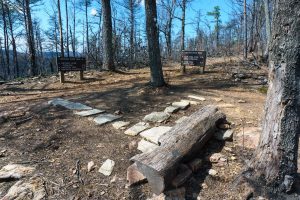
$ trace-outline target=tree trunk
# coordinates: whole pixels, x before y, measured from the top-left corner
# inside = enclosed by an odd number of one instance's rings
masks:
[[[244,0],[244,59],[247,59],[248,48],[247,45],[248,47],[247,42],[247,9],[246,0]]]
[[[87,53],[86,51],[87,57],[88,57],[90,49],[89,40],[89,28],[88,13],[88,0],[85,0],[85,11],[86,27],[86,37],[87,49]]]
[[[58,14],[59,25],[60,39],[61,56],[62,57],[64,57],[64,48],[63,35],[62,22],[61,13],[60,0],[57,0]]]
[[[267,42],[266,49],[265,53],[264,53],[266,57],[268,56],[269,48],[271,37],[271,22],[270,17],[269,4],[269,0],[263,0],[264,4],[265,19],[266,21],[266,34]]]
[[[160,146],[150,153],[143,153],[135,156],[130,160],[136,162],[138,169],[147,179],[154,193],[159,194],[161,193],[170,186],[172,181],[177,174],[177,169],[180,163],[188,161],[193,158],[212,136],[217,128],[217,125],[222,123],[226,120],[226,116],[222,113],[214,106],[207,106],[192,114],[189,118],[182,123],[176,125],[169,131],[159,139]]]
[[[27,40],[29,51],[30,72],[30,73],[33,77],[34,76],[38,75],[38,70],[36,60],[36,53],[34,41],[34,35],[32,22],[30,4],[30,0],[23,0],[23,4],[24,10],[25,10],[24,15],[26,30]]]
[[[182,0],[182,11],[181,26],[181,51],[185,50],[185,21],[186,5],[186,0]],[[185,65],[181,65],[181,71],[182,73],[186,73],[186,67]]]
[[[68,0],[65,0],[65,10],[66,14],[65,12],[66,16],[66,44],[67,52],[67,56],[70,57],[69,46],[69,23],[68,8]]]
[[[6,57],[6,65],[7,75],[9,79],[10,73],[10,57],[8,41],[8,33],[7,28],[6,13],[4,3],[5,2],[1,1],[2,16],[3,24],[3,29],[4,45],[4,49]]]
[[[7,5],[6,7],[8,18],[8,19],[10,30],[11,38],[13,49],[13,59],[14,65],[16,72],[16,77],[19,77],[20,73],[19,72],[19,67],[17,51],[16,46],[15,38],[13,30],[13,24],[11,16],[11,13]]]
[[[300,103],[299,99],[300,89],[300,33],[300,2],[296,0],[282,0],[276,2],[274,8],[274,15],[272,31],[275,37],[270,46],[270,60],[269,87],[265,109],[265,117],[263,123],[262,134],[260,138],[260,142],[250,166],[254,170],[256,177],[264,177],[268,185],[275,191],[290,191],[293,183],[296,177],[297,169],[298,135],[300,132]]]
[[[113,59],[114,55],[112,43],[112,34],[113,36],[112,29],[112,24],[111,9],[110,0],[101,0],[102,4],[103,24],[103,69],[113,71],[115,70],[114,63]]]
[[[151,78],[150,83],[155,87],[160,87],[165,85],[162,68],[160,51],[159,44],[159,35],[157,25],[157,18],[156,1],[154,0],[147,0],[149,1],[145,1],[146,19],[146,28],[148,44],[148,51],[150,64]]]
[[[133,1],[135,0],[131,0],[129,1],[130,5],[129,4],[130,11],[130,21],[131,25],[130,30],[130,64],[132,65],[134,62],[134,22],[135,24],[134,15],[134,3]]]

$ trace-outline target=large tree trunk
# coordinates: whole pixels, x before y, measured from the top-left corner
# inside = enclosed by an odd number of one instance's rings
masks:
[[[135,23],[134,12],[134,0],[130,0],[129,2],[130,6],[129,4],[130,12],[130,64],[132,65],[134,62],[134,27]]]
[[[66,16],[66,42],[67,54],[68,58],[70,56],[69,47],[69,23],[68,8],[68,0],[65,0],[65,10],[66,14],[65,12]]]
[[[248,48],[247,41],[247,9],[246,0],[244,0],[244,27],[243,25],[244,29],[244,59],[247,59]]]
[[[62,24],[61,11],[60,0],[57,0],[58,15],[59,25],[60,40],[61,56],[62,57],[64,57],[64,50],[63,33]]]
[[[6,13],[4,3],[5,2],[1,1],[2,16],[3,24],[3,29],[4,45],[4,49],[6,57],[6,65],[7,75],[9,79],[10,73],[10,60],[9,45],[8,36],[8,32],[6,17]]]
[[[273,27],[272,31],[275,36],[270,46],[270,68],[269,79],[270,81],[265,110],[265,117],[263,123],[262,134],[260,138],[260,142],[250,166],[254,171],[255,177],[264,177],[270,187],[276,191],[289,191],[295,179],[297,171],[298,134],[300,130],[300,67],[300,2],[296,0],[279,0],[275,2],[274,12]]]
[[[226,116],[222,113],[214,106],[207,106],[192,114],[189,118],[182,123],[176,125],[168,132],[159,139],[160,146],[150,153],[143,153],[135,156],[130,159],[136,163],[139,170],[147,179],[154,193],[159,194],[161,193],[170,186],[172,181],[177,174],[178,167],[181,161],[186,162],[193,158],[212,136],[216,130],[218,125],[226,121]]]
[[[145,1],[146,19],[146,28],[148,43],[148,50],[150,65],[151,75],[151,79],[150,81],[152,85],[156,87],[160,87],[165,85],[162,68],[161,58],[159,44],[159,35],[157,25],[157,18],[156,1],[154,0],[147,0],[149,1]]]
[[[114,58],[114,55],[112,43],[112,34],[113,36],[112,29],[112,24],[111,9],[110,0],[101,0],[102,4],[103,24],[103,69],[112,71],[115,70],[113,58]]]

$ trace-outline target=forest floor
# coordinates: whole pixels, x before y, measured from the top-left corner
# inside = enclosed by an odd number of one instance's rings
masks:
[[[243,149],[241,141],[236,138],[241,129],[250,130],[260,126],[266,94],[266,85],[261,83],[263,78],[267,76],[267,69],[259,69],[243,66],[236,58],[209,58],[204,75],[197,67],[188,67],[185,76],[180,73],[180,67],[177,63],[167,64],[163,68],[166,81],[170,86],[157,89],[152,88],[147,84],[149,80],[149,68],[135,69],[118,73],[86,71],[84,81],[78,81],[76,73],[68,73],[66,77],[67,83],[59,84],[59,76],[39,77],[22,80],[25,84],[17,85],[0,85],[0,112],[2,116],[6,116],[6,121],[0,122],[0,153],[0,168],[10,163],[27,165],[36,167],[35,176],[42,178],[46,191],[47,199],[146,199],[153,196],[147,183],[141,184],[131,187],[127,187],[126,174],[127,167],[131,164],[129,159],[140,152],[135,148],[129,148],[131,142],[142,138],[125,135],[123,130],[116,130],[109,124],[102,126],[98,126],[87,118],[83,118],[64,108],[49,105],[48,101],[58,97],[81,103],[113,113],[118,110],[122,112],[122,120],[134,124],[142,120],[144,116],[154,111],[163,111],[169,102],[180,101],[190,95],[203,96],[206,100],[174,114],[165,124],[169,126],[174,126],[176,120],[183,116],[188,116],[203,106],[211,104],[218,105],[233,125],[234,134],[233,141],[225,142],[211,140],[198,157],[205,158],[216,152],[220,152],[228,158],[228,163],[223,166],[215,165],[206,160],[202,168],[184,186],[186,190],[185,199],[241,199],[244,192],[232,192],[231,184],[236,176],[241,170],[246,159],[251,157],[252,149]],[[108,158],[116,162],[112,175],[107,177],[98,172],[99,167]],[[17,181],[11,180],[7,182],[0,182],[0,198],[5,195],[9,187]],[[78,159],[81,164],[80,174],[83,182],[82,184],[74,173]],[[96,169],[88,173],[86,164],[91,161],[95,161]],[[219,173],[214,177],[210,176],[207,172],[211,167]],[[247,75],[241,80],[232,76],[236,73]],[[29,180],[30,176],[22,179]]]

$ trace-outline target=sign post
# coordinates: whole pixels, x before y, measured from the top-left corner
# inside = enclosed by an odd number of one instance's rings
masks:
[[[181,65],[186,66],[198,66],[203,67],[203,74],[205,70],[206,60],[206,51],[188,51],[184,50],[183,52],[182,50],[181,61]]]
[[[87,70],[86,69],[86,58],[82,57],[57,57],[56,61],[57,63],[57,68],[60,73],[60,82],[63,83],[65,82],[65,78],[64,73],[70,71],[80,71],[80,80],[82,80],[84,79],[83,75],[83,71]]]

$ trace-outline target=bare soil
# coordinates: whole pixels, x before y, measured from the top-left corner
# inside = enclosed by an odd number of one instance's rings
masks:
[[[79,81],[76,73],[67,73],[65,84],[60,84],[58,76],[38,77],[22,80],[25,84],[17,85],[0,85],[0,114],[8,116],[6,121],[0,125],[0,150],[7,150],[0,160],[0,168],[9,163],[17,163],[34,166],[45,181],[48,199],[144,199],[153,196],[147,183],[131,187],[126,187],[126,169],[130,164],[129,159],[140,152],[135,149],[129,149],[128,144],[134,140],[140,140],[140,137],[133,137],[125,135],[122,130],[116,130],[109,124],[102,126],[98,126],[87,118],[83,118],[64,108],[51,106],[47,102],[52,99],[58,97],[81,103],[113,113],[118,110],[122,112],[124,121],[129,121],[134,124],[142,120],[145,115],[155,111],[163,111],[168,103],[185,99],[191,94],[205,97],[206,101],[172,115],[165,125],[173,126],[176,120],[185,115],[189,115],[198,109],[209,104],[221,105],[221,109],[233,125],[235,135],[244,127],[255,127],[260,125],[265,99],[265,86],[261,84],[259,80],[253,77],[268,75],[266,69],[255,69],[241,64],[236,58],[209,59],[204,75],[198,67],[188,67],[185,76],[180,73],[180,66],[175,63],[165,64],[163,69],[168,86],[156,89],[148,85],[149,75],[149,68],[131,70],[117,73],[91,71],[85,72],[85,80]],[[204,158],[215,152],[221,152],[230,158],[234,156],[237,160],[229,160],[227,165],[219,167],[205,161],[203,168],[184,185],[186,189],[186,199],[241,199],[243,195],[231,191],[231,184],[236,176],[240,172],[246,158],[251,157],[251,149],[243,152],[241,145],[234,141],[223,143],[212,139],[200,154],[194,156]],[[106,177],[98,172],[99,167],[108,158],[114,160],[116,164],[112,176]],[[256,75],[236,82],[232,74],[237,72]],[[80,160],[82,184],[77,178],[74,172],[78,160]],[[5,190],[15,182],[14,181],[0,185],[0,198],[5,194]],[[96,167],[94,171],[87,172],[87,165],[88,161],[95,161]],[[209,176],[207,172],[211,168],[218,170],[218,177]],[[116,182],[110,183],[114,176],[117,176]],[[246,103],[237,103],[242,99]],[[232,151],[227,149],[223,147],[230,147]],[[224,106],[232,103],[233,106]]]

